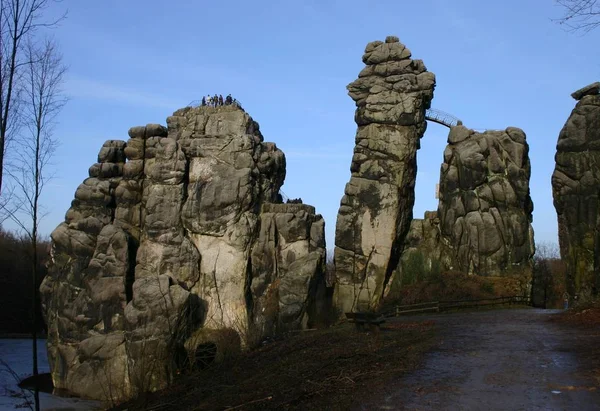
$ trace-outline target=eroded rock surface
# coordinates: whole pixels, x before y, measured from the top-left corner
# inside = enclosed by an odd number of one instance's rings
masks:
[[[377,41],[369,43],[366,47],[363,62],[367,65],[360,73],[358,79],[348,85],[349,95],[357,104],[355,118],[358,128],[351,168],[351,178],[345,189],[337,219],[335,243],[336,290],[334,299],[338,308],[343,311],[374,308],[378,305],[389,277],[398,264],[403,243],[411,221],[414,201],[414,188],[416,173],[416,152],[426,127],[425,111],[430,105],[435,84],[435,75],[428,71],[421,60],[412,60],[410,50],[395,37],[389,36],[385,42]]]
[[[596,95],[600,94],[600,82],[595,82],[578,90],[572,93],[571,95],[574,99],[579,101],[580,100],[584,97],[590,95]]]
[[[534,236],[531,223],[533,207],[529,192],[530,166],[526,136],[522,130],[512,127],[502,131],[487,131],[479,133],[460,125],[451,128],[441,168],[438,211],[425,213],[425,218],[413,220],[404,247],[401,261],[406,262],[412,253],[421,253],[425,272],[435,266],[443,270],[455,270],[471,274],[487,276],[512,276],[520,278],[523,287],[519,292],[527,292],[531,280],[534,249]],[[397,274],[402,275],[402,264]]]
[[[530,277],[534,245],[533,230],[531,225],[533,207],[529,187],[530,173],[529,150],[525,134],[522,130],[512,127],[502,131],[487,131],[479,133],[462,126],[455,126],[450,131],[440,175],[440,197],[438,211],[442,241],[448,247],[450,255],[446,259],[449,268],[480,275],[508,275],[508,271],[528,271]]]
[[[582,296],[597,293],[600,286],[600,217],[599,209],[600,177],[600,96],[596,94],[581,97],[559,135],[555,159],[556,164],[552,179],[554,204],[558,217],[558,228],[561,256],[566,265],[567,277],[567,290],[571,296],[578,294]]]
[[[41,289],[48,330],[49,358],[55,387],[83,397],[107,400],[125,399],[143,390],[154,390],[165,386],[175,373],[195,365],[206,346],[216,346],[215,357],[220,358],[279,330],[307,326],[314,320],[317,289],[324,286],[325,243],[323,218],[310,205],[281,203],[279,191],[285,177],[285,155],[272,143],[264,142],[257,123],[238,106],[183,108],[167,119],[168,127],[155,124],[129,129],[129,141],[107,141],[100,150],[97,163],[90,168],[89,177],[79,187],[64,222],[53,231],[52,265]]]

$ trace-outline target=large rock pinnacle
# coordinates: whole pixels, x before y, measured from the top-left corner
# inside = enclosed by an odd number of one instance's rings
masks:
[[[415,269],[423,276],[443,270],[454,270],[473,275],[510,278],[515,295],[529,295],[531,291],[534,247],[534,235],[531,223],[533,207],[529,189],[530,170],[529,149],[524,131],[511,126],[505,130],[489,130],[481,133],[459,125],[450,129],[440,174],[438,210],[434,212],[426,212],[423,219],[413,219],[405,242],[400,264],[391,282],[390,290],[415,280]],[[415,267],[415,261],[420,262],[421,267]]]
[[[445,264],[449,268],[484,276],[506,276],[510,274],[522,274],[528,283],[531,279],[532,259],[534,252],[534,238],[531,224],[533,207],[529,187],[530,174],[529,149],[524,131],[511,126],[505,130],[490,130],[480,133],[460,125],[452,128],[449,134],[440,176],[440,197],[438,210],[442,243],[448,246]]]
[[[313,324],[317,290],[324,285],[325,244],[323,219],[311,205],[281,203],[279,191],[285,176],[285,155],[272,143],[264,142],[257,123],[237,105],[217,107],[188,107],[177,111],[167,119],[168,128],[157,124],[130,128],[128,141],[107,141],[100,150],[98,162],[89,169],[89,177],[79,187],[65,219],[52,233],[52,264],[41,288],[45,316],[48,324],[48,349],[54,387],[80,396],[111,401],[124,399],[145,391],[163,388],[177,372],[195,367],[198,350],[214,345],[216,359],[279,331]]]
[[[414,201],[414,188],[416,173],[416,153],[426,128],[425,111],[430,105],[435,85],[435,75],[427,70],[421,60],[412,60],[410,50],[395,37],[389,36],[385,42],[377,41],[367,44],[362,60],[367,65],[359,74],[358,79],[348,85],[349,96],[356,102],[355,120],[358,126],[355,149],[351,165],[351,179],[346,185],[337,220],[335,243],[335,262],[337,281],[334,300],[338,308],[344,311],[376,308],[381,298],[387,281],[398,265],[403,243],[411,221]]]
[[[600,289],[600,207],[600,95],[598,95],[598,82],[574,93],[574,97],[579,100],[559,135],[555,159],[556,164],[552,179],[554,203],[558,217],[558,230],[561,256],[566,265],[567,277],[567,290],[571,296],[578,295],[583,297],[598,293]]]

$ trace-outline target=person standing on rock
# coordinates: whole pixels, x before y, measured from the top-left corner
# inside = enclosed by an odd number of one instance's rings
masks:
[[[206,99],[203,95],[201,102],[201,106],[206,106]]]
[[[222,106],[223,104],[223,96],[221,95],[219,95],[219,105]]]
[[[218,104],[218,96],[215,94],[213,98],[215,108]]]
[[[233,104],[232,103],[232,99],[231,94],[229,94],[226,96],[225,103],[227,105]]]

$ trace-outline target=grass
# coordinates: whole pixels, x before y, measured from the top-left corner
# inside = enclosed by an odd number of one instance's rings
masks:
[[[242,410],[321,409],[342,410],[354,405],[384,389],[387,385],[418,365],[423,355],[433,345],[434,325],[431,321],[391,322],[382,325],[381,333],[359,332],[350,324],[339,325],[328,329],[290,333],[241,356],[181,378],[166,390],[148,395],[143,402],[134,400],[122,405],[116,409],[179,410],[230,409]]]

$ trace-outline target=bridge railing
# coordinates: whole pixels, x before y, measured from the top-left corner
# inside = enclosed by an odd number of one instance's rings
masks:
[[[456,117],[448,113],[435,109],[428,109],[426,112],[426,119],[432,121],[450,128],[458,125],[462,125],[462,121]]]

